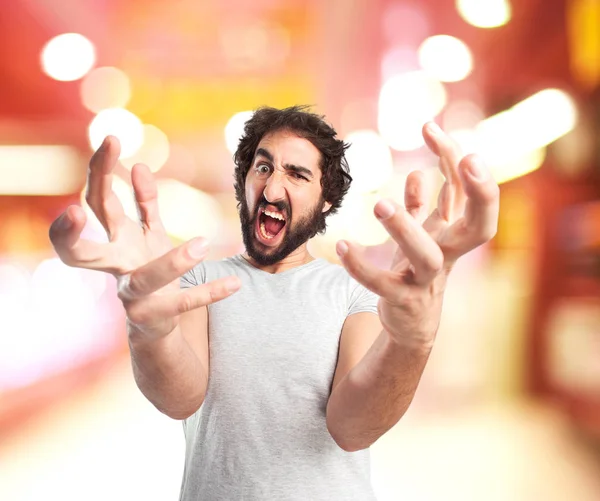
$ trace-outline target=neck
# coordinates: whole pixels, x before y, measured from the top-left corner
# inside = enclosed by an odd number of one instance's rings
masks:
[[[263,271],[274,274],[282,272],[305,264],[314,260],[315,258],[308,253],[307,243],[305,243],[299,247],[283,259],[272,265],[264,266],[260,265],[245,252],[242,257],[255,267]]]

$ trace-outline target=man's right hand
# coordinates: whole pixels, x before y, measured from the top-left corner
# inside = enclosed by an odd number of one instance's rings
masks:
[[[50,228],[50,239],[60,259],[69,266],[91,269],[109,273],[117,277],[118,295],[126,310],[130,336],[150,341],[166,336],[175,329],[180,314],[226,298],[240,288],[240,280],[234,276],[224,278],[202,285],[183,290],[179,289],[179,277],[203,260],[207,253],[207,243],[201,238],[191,240],[174,249],[159,216],[157,197],[157,187],[153,176],[148,167],[137,163],[132,170],[132,183],[140,221],[136,222],[127,217],[121,204],[111,187],[114,168],[119,157],[120,145],[117,138],[108,136],[92,157],[89,165],[86,201],[106,231],[109,242],[102,244],[81,239],[81,233],[86,222],[86,214],[80,206],[71,206],[53,222]]]

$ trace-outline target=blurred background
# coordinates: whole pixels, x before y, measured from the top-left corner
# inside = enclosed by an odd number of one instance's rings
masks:
[[[600,500],[600,0],[231,0],[227,1],[1,0],[0,15],[0,500],[177,499],[183,468],[184,440],[181,424],[158,413],[135,387],[129,362],[123,314],[111,276],[66,267],[55,257],[47,236],[51,221],[71,204],[83,204],[88,158],[108,133],[120,137],[123,153],[112,187],[134,218],[129,169],[135,162],[146,162],[157,176],[162,217],[175,244],[201,234],[212,241],[212,259],[242,251],[234,197],[232,154],[245,120],[258,105],[312,104],[352,145],[347,155],[355,182],[339,214],[331,218],[327,234],[310,242],[314,254],[336,262],[335,241],[345,237],[363,244],[382,267],[391,255],[385,232],[372,215],[373,204],[384,195],[402,201],[404,180],[411,170],[424,170],[433,203],[442,181],[433,156],[423,147],[420,126],[433,117],[465,150],[483,154],[502,189],[498,237],[459,262],[450,279],[438,340],[412,408],[398,425],[372,447],[372,481],[380,500]],[[100,225],[90,215],[85,238],[104,240]]]

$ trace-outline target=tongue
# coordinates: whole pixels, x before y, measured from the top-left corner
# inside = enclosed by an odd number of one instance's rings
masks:
[[[278,234],[283,227],[285,223],[277,219],[267,216],[265,218],[265,229],[269,234],[274,236]]]

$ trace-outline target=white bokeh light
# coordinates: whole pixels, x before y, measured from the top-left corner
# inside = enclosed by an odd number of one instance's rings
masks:
[[[170,144],[166,134],[156,126],[148,124],[143,124],[143,143],[139,149],[134,155],[124,159],[121,162],[126,168],[131,169],[137,163],[143,163],[147,165],[152,172],[156,172],[162,168],[169,158],[170,150]]]
[[[494,28],[504,25],[510,21],[512,13],[511,3],[507,0],[456,0],[456,7],[459,14],[465,21],[474,26],[482,28]]]
[[[95,150],[101,145],[107,135],[111,135],[115,136],[119,139],[121,146],[121,151],[120,158],[126,158],[134,155],[142,145],[144,141],[144,130],[141,120],[135,115],[129,111],[121,108],[110,108],[99,112],[91,122],[88,130],[91,147]]]
[[[379,134],[372,130],[359,130],[349,133],[345,138],[345,142],[350,143],[350,146],[346,152],[346,158],[348,162],[351,175],[353,179],[351,189],[362,193],[370,192],[379,189],[383,184],[389,180],[393,172],[393,165],[391,152],[388,146]]]
[[[422,68],[442,82],[454,82],[462,80],[468,76],[471,72],[473,67],[473,58],[470,50],[465,43],[457,38],[447,35],[437,35],[428,38],[422,43],[418,50],[419,56],[419,61]]]
[[[135,221],[139,219],[133,192],[133,188],[124,180],[118,176],[113,176],[112,183],[112,190],[122,205],[126,216]],[[81,192],[80,200],[87,217],[87,223],[92,231],[92,234],[88,236],[94,241],[105,242],[107,241],[104,229],[85,199],[85,195],[87,190],[87,185]]]
[[[157,179],[159,205],[161,218],[168,234],[180,240],[184,241],[201,236],[211,240],[217,237],[223,226],[223,217],[221,207],[214,197],[202,191],[173,179]]]
[[[225,127],[225,139],[227,148],[232,155],[237,149],[240,138],[243,134],[246,121],[252,117],[253,113],[252,111],[243,111],[232,116]]]
[[[417,149],[425,144],[422,135],[422,128],[425,123],[433,119],[445,106],[447,99],[447,95],[443,84],[432,76],[425,72],[418,71],[401,74],[387,80],[382,87],[379,98],[378,113],[378,129],[385,142],[393,149],[401,151],[408,151]]]
[[[66,33],[57,36],[50,40],[43,48],[41,54],[41,62],[44,72],[50,77],[60,81],[73,81],[81,78],[87,74],[92,68],[96,61],[96,55],[94,45],[87,38],[80,34],[74,33]]]
[[[96,68],[87,74],[81,83],[80,92],[83,105],[89,110],[96,113],[109,108],[122,108],[126,106],[131,96],[131,85],[128,76],[120,69],[113,67]]]

